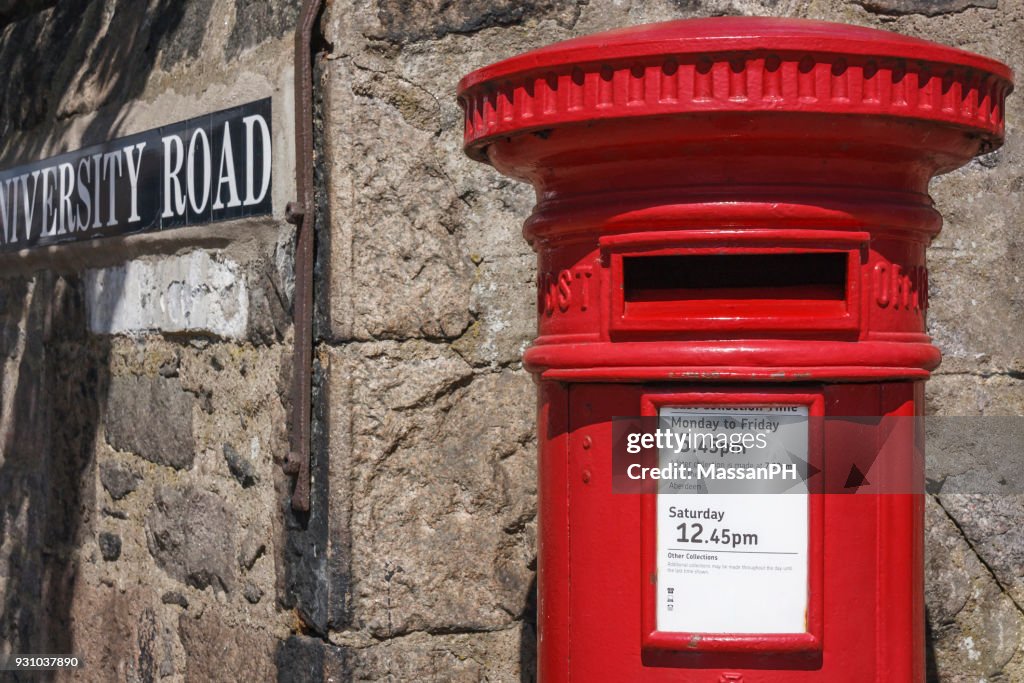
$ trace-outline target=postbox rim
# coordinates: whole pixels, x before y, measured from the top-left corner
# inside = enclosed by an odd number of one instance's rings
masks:
[[[555,128],[606,121],[624,121],[663,116],[712,115],[735,112],[748,116],[788,114],[847,115],[955,128],[979,139],[979,149],[989,151],[1001,145],[1005,130],[1005,99],[1013,89],[1013,70],[996,60],[940,44],[882,30],[828,22],[758,17],[726,17],[670,21],[590,35],[541,48],[476,70],[462,79],[457,94],[464,113],[464,151],[473,159],[488,162],[488,145],[533,131],[542,136]]]
[[[462,78],[457,86],[459,95],[482,84],[551,68],[612,60],[680,55],[762,51],[811,51],[815,53],[900,59],[973,68],[990,73],[1012,84],[1015,77],[1010,67],[994,59],[946,45],[886,30],[834,22],[790,18],[756,17],[717,17],[676,20],[632,26],[583,36],[555,43],[476,69]]]

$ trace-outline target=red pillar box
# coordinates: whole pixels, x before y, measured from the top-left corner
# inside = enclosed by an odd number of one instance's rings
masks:
[[[951,48],[878,30],[815,22],[726,17],[641,26],[560,43],[480,69],[460,82],[467,154],[535,187],[538,203],[523,232],[538,254],[538,337],[524,359],[539,381],[539,668],[542,681],[898,682],[924,680],[922,495],[913,489],[842,496],[839,490],[888,481],[913,457],[914,439],[881,419],[919,414],[925,380],[941,359],[924,330],[927,295],[925,249],[942,224],[927,193],[929,179],[1000,145],[1012,72],[1001,63]],[[617,417],[654,416],[718,434],[763,434],[772,447],[824,471],[824,489],[792,495],[633,495],[612,491]],[[872,459],[883,449],[904,454],[873,470]]]

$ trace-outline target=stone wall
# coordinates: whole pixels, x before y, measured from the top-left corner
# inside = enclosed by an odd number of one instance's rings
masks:
[[[234,0],[83,0],[0,4],[0,67],[6,75],[0,106],[0,166],[5,168],[265,97],[273,97],[275,217],[83,243],[0,256],[0,359],[0,426],[0,652],[75,652],[83,656],[88,666],[68,679],[98,681],[201,681],[274,680],[277,650],[294,626],[282,583],[283,507],[290,487],[276,463],[287,451],[286,402],[291,354],[292,229],[280,215],[293,190],[291,38],[299,3],[274,3],[273,10]],[[0,674],[3,680],[41,680],[35,675]]]
[[[533,204],[532,192],[461,154],[461,114],[453,97],[458,79],[474,68],[551,42],[614,27],[683,17],[739,14],[810,17],[878,27],[952,44],[1024,67],[1023,3],[901,0],[789,2],[785,0],[459,2],[331,2],[321,24],[326,45],[321,67],[325,193],[331,234],[325,237],[319,347],[331,408],[325,416],[332,493],[348,501],[331,521],[341,525],[336,555],[345,558],[335,580],[350,596],[345,614],[326,625],[328,638],[342,649],[355,680],[497,680],[530,679],[533,653],[531,581],[535,521],[532,506],[532,389],[516,359],[534,334],[534,263],[519,231]],[[1024,403],[1024,290],[1017,272],[1021,259],[1022,99],[1010,98],[1007,147],[935,182],[934,199],[946,218],[945,231],[932,248],[931,332],[947,358],[929,387],[928,410],[936,415],[1021,414]],[[939,495],[928,500],[928,590],[930,674],[941,681],[1024,680],[1024,620],[1020,555],[1004,533],[1024,521],[1022,498]]]
[[[974,50],[1024,69],[1024,3],[988,0],[649,0],[328,1],[315,37],[318,240],[314,415],[313,510],[307,518],[288,511],[289,482],[277,466],[285,452],[291,345],[292,231],[279,214],[292,195],[291,51],[297,1],[43,0],[0,4],[0,64],[9,92],[0,101],[0,167],[271,95],[275,114],[275,216],[0,257],[0,426],[0,651],[81,652],[91,664],[76,680],[531,681],[534,662],[535,480],[534,387],[518,360],[534,332],[534,257],[519,231],[533,204],[532,191],[463,156],[455,82],[475,67],[551,42],[618,26],[693,16],[748,14],[811,17],[881,27]],[[947,226],[931,250],[931,331],[947,360],[928,388],[928,410],[936,415],[1024,414],[1024,291],[1017,270],[1022,254],[1022,97],[1009,98],[1007,146],[932,185]],[[930,673],[940,681],[1024,681],[1024,575],[1021,498],[939,495],[927,500]],[[946,458],[968,458],[951,442]]]

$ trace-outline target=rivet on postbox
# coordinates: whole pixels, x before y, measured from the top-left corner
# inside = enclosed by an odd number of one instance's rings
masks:
[[[1012,74],[1002,63],[952,48],[879,30],[809,21],[730,17],[640,26],[559,43],[479,69],[461,80],[458,96],[465,113],[465,152],[534,187],[538,201],[523,230],[538,256],[539,335],[523,359],[539,381],[539,673],[541,681],[766,681],[847,683],[924,681],[923,492],[884,490],[893,473],[872,466],[880,444],[911,462],[916,442],[883,431],[884,418],[919,415],[925,381],[941,358],[925,331],[927,288],[925,249],[942,225],[928,195],[929,180],[1001,145]],[[755,432],[824,483],[792,495],[739,496],[616,492],[607,473],[618,448],[613,417],[672,419],[695,438],[729,436],[713,448],[721,459],[758,446]],[[569,448],[584,429],[590,449]]]

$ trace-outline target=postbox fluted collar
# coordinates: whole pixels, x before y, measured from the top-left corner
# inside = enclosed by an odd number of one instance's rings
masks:
[[[998,146],[1004,133],[1003,106],[1014,85],[1011,68],[993,59],[925,40],[878,29],[818,21],[756,17],[725,17],[681,20],[637,26],[571,39],[519,55],[473,71],[461,80],[457,91],[465,113],[465,146],[468,154],[484,161],[486,144],[498,137],[588,121],[723,111],[787,111],[888,116],[960,126],[990,140],[988,148]]]

